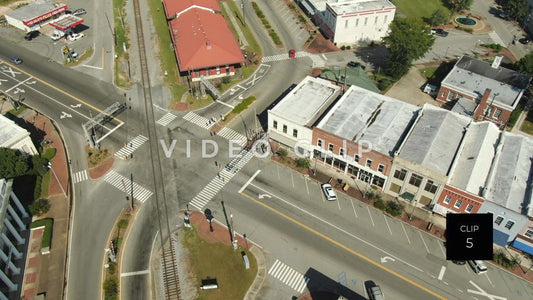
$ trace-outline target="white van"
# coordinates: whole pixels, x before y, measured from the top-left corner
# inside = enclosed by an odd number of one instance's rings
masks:
[[[479,260],[468,260],[468,263],[475,273],[479,274],[487,272],[487,268],[483,261]]]

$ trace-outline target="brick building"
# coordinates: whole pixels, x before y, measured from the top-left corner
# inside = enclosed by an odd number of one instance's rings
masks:
[[[470,57],[465,55],[458,61],[442,82],[436,100],[442,102],[454,102],[454,107],[452,110],[471,116],[474,120],[489,120],[500,126],[504,126],[508,121],[512,112],[517,106],[523,94],[530,84],[531,77],[509,69],[500,66],[501,57],[497,57],[492,65],[487,62]]]

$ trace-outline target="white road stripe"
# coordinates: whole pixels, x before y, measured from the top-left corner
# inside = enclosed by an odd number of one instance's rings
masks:
[[[438,277],[438,280],[442,280],[443,277],[445,272],[446,268],[445,266],[442,266]]]
[[[138,275],[150,274],[150,270],[145,270],[141,271],[131,272],[122,273],[121,276],[122,277]]]

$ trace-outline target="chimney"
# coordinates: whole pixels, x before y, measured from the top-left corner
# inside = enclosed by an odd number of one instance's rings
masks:
[[[491,66],[491,67],[495,69],[499,68],[500,65],[502,60],[503,56],[495,56],[494,60]]]
[[[483,112],[485,108],[486,108],[488,104],[487,103],[491,93],[491,89],[486,89],[482,97],[479,102],[478,106],[477,106],[473,116],[474,119],[483,118]]]
[[[206,47],[209,51],[211,49],[211,45],[209,41],[206,41]]]

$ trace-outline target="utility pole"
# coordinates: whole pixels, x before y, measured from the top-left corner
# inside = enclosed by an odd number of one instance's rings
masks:
[[[131,209],[133,212],[134,208],[134,203],[133,186],[133,175],[134,174],[130,173],[130,188],[131,204]]]
[[[245,13],[244,0],[241,0],[241,5],[243,17],[243,25],[246,26],[245,17]]]

